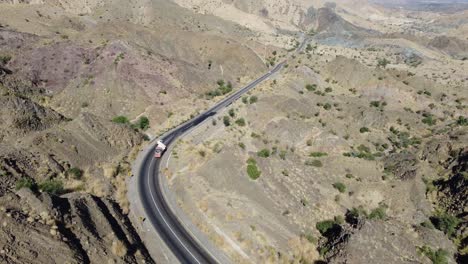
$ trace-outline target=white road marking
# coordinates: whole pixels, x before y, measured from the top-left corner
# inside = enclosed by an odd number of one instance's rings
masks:
[[[166,170],[168,168],[169,162],[170,159],[172,155],[172,150],[169,154],[169,156],[166,163]]]
[[[152,159],[148,172],[148,185],[153,202],[158,212],[166,225],[179,242],[193,258],[198,264],[202,264],[200,262],[186,246],[176,234],[167,221],[161,212],[161,211],[156,202],[152,191],[152,188],[150,188],[150,177],[151,167],[152,167],[154,163],[154,159]]]

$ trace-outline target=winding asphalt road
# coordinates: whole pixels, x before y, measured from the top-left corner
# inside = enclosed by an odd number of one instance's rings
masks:
[[[184,227],[173,212],[162,193],[162,185],[160,179],[160,163],[161,159],[154,159],[154,151],[150,151],[144,158],[137,176],[138,190],[141,202],[149,220],[158,233],[181,263],[220,263],[203,246],[198,243]],[[233,94],[222,100],[208,110],[163,135],[160,139],[169,147],[178,137],[202,123],[210,117],[215,115],[221,110],[240,98],[244,94],[275,73],[282,69],[285,63],[283,61],[267,73]]]

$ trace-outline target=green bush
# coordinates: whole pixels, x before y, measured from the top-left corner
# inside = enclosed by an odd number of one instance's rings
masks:
[[[235,110],[231,108],[228,112],[230,117],[235,117]]]
[[[127,117],[123,116],[119,116],[115,117],[111,120],[115,123],[121,124],[125,124],[129,123],[129,119]]]
[[[206,93],[206,95],[208,98],[212,98],[230,93],[233,89],[232,84],[229,82],[226,84],[224,80],[218,80],[217,83],[218,87],[214,90]]]
[[[332,105],[331,107],[331,104],[327,103],[326,102],[323,106],[324,109],[327,110],[331,109]]]
[[[279,154],[279,156],[282,160],[286,160],[286,156],[287,152],[286,150],[281,150]]]
[[[247,173],[249,177],[253,180],[255,180],[259,178],[261,174],[261,172],[258,168],[256,162],[253,158],[249,158],[247,162]]]
[[[230,120],[229,116],[224,116],[223,118],[223,122],[226,127],[229,126],[230,126],[231,122],[230,124]]]
[[[308,84],[304,87],[309,91],[315,91],[317,87],[317,85],[315,84]]]
[[[459,116],[456,123],[458,124],[456,125],[463,126],[468,126],[468,118],[462,117],[464,116]]]
[[[386,217],[386,207],[384,206],[379,206],[371,211],[368,217],[370,219],[377,219],[384,220]]]
[[[375,155],[371,153],[370,148],[367,147],[367,146],[360,144],[357,148],[358,151],[355,151],[343,153],[344,156],[348,157],[352,157],[359,158],[367,160],[375,160]]]
[[[316,223],[316,229],[323,235],[324,235],[330,230],[336,227],[336,224],[334,220],[325,220],[323,221],[319,221],[321,222]]]
[[[450,237],[451,236],[455,233],[456,229],[456,228],[460,223],[461,221],[456,217],[444,212],[439,212],[434,216],[430,217],[431,221],[437,229],[443,231],[446,235]]]
[[[20,190],[22,188],[27,188],[34,191],[37,187],[36,183],[31,179],[29,178],[22,178],[18,180],[17,180],[15,188],[16,190]]]
[[[363,218],[367,218],[368,216],[368,214],[366,210],[361,206],[357,207],[357,208],[355,207],[353,208],[347,212],[347,217],[356,218],[354,219]]]
[[[73,167],[68,170],[66,174],[69,176],[71,176],[75,179],[81,179],[82,175],[83,175],[83,171],[80,169],[76,167]]]
[[[309,156],[314,157],[321,157],[326,156],[329,154],[322,152],[311,152]]]
[[[270,150],[266,149],[263,149],[257,152],[257,156],[261,157],[266,158],[270,156]]]
[[[142,130],[147,130],[149,127],[149,123],[150,125],[149,119],[145,116],[141,116],[138,121],[137,123],[137,127]]]
[[[391,62],[389,61],[385,58],[382,59],[380,58],[379,57],[377,65],[380,67],[386,68],[385,67]]]
[[[305,163],[305,165],[310,166],[318,167],[322,167],[323,165],[321,161],[319,160],[307,160]]]
[[[361,132],[359,133],[365,133],[370,131],[369,128],[365,127],[361,127],[359,131]]]
[[[422,119],[422,123],[427,124],[425,125],[431,126],[435,125],[437,121],[438,120],[434,119],[433,115],[429,114],[423,114],[424,118]]]
[[[332,185],[335,189],[337,189],[340,193],[344,193],[346,191],[346,187],[345,184],[341,183],[342,182],[337,182]]]
[[[3,64],[4,65],[8,63],[12,58],[10,55],[0,55],[0,64]]]
[[[235,123],[240,126],[245,126],[246,124],[245,119],[244,118],[240,118],[236,120]]]
[[[56,195],[60,194],[64,192],[64,189],[62,181],[53,179],[48,179],[50,180],[45,180],[45,181],[39,184],[39,188],[41,191]]]
[[[419,252],[429,258],[432,262],[434,264],[447,264],[448,262],[447,258],[448,256],[448,252],[445,250],[439,248],[437,251],[434,251],[433,249],[426,245],[419,247]]]
[[[258,101],[258,97],[256,96],[251,96],[250,99],[250,104],[253,104],[257,102]]]

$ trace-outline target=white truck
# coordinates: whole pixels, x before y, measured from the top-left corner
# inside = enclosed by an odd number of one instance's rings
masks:
[[[161,141],[159,140],[157,143],[157,145],[155,149],[155,153],[154,157],[157,158],[161,158],[161,157],[163,153],[166,149],[166,145]]]

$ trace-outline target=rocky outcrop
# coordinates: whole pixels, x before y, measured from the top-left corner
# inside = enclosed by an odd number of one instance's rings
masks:
[[[442,36],[438,36],[434,38],[428,43],[429,46],[440,50],[444,52],[457,58],[466,58],[468,55],[468,42],[465,40],[459,39],[455,37]]]
[[[413,179],[415,177],[417,168],[416,164],[418,162],[415,155],[409,152],[401,152],[399,153],[394,153],[389,155],[385,157],[384,163],[384,167],[386,171],[393,173],[398,179],[405,180]]]
[[[11,193],[0,197],[0,214],[3,222],[0,228],[0,262],[9,263],[110,263],[153,263],[144,245],[142,245],[138,236],[128,219],[112,201],[85,194],[74,194],[62,197],[52,196],[45,193],[37,194],[27,189],[20,189],[17,194]]]
[[[17,132],[18,131],[23,132],[40,131],[49,128],[55,124],[65,121],[65,117],[51,109],[42,106],[34,102],[27,98],[15,96],[0,96],[0,104],[3,106],[0,111],[0,118],[5,131]]]

